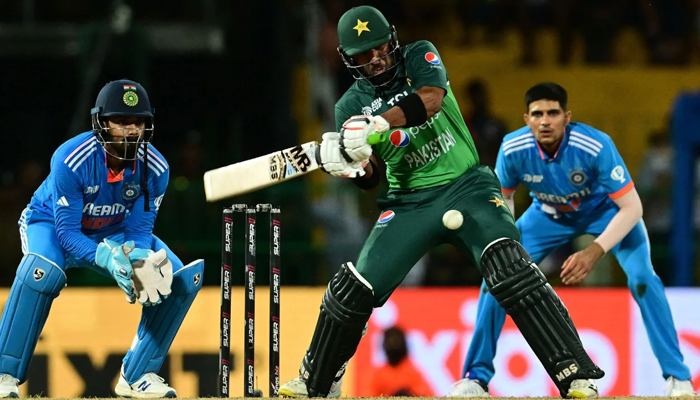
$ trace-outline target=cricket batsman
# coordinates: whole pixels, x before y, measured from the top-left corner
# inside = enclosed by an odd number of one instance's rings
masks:
[[[519,243],[520,235],[501,193],[498,178],[491,168],[480,165],[474,144],[462,118],[450,84],[445,66],[436,48],[429,41],[420,41],[400,48],[395,29],[376,8],[362,5],[347,11],[338,22],[339,54],[356,81],[335,105],[336,131],[325,133],[315,156],[323,170],[331,175],[348,178],[361,189],[372,190],[379,184],[378,157],[387,164],[388,193],[377,202],[382,214],[367,239],[356,263],[346,262],[331,280],[323,298],[314,335],[300,368],[300,376],[280,387],[280,395],[292,397],[339,397],[345,365],[355,353],[374,307],[382,306],[418,260],[431,248],[442,243],[452,243],[478,266],[495,298],[511,316],[563,396],[583,398],[596,397],[597,389],[593,380],[604,375],[586,353],[566,309],[530,256]],[[384,141],[376,140],[378,134],[389,137]]]
[[[203,259],[185,265],[153,232],[156,217],[168,184],[169,166],[162,154],[151,145],[154,131],[154,114],[147,92],[139,83],[129,80],[108,82],[100,91],[91,113],[92,131],[82,133],[65,142],[53,154],[50,173],[34,194],[27,208],[22,212],[19,224],[23,256],[0,321],[0,397],[19,397],[18,385],[26,381],[30,362],[53,301],[66,285],[66,269],[71,268],[89,268],[113,278],[131,303],[139,302],[143,307],[141,320],[131,347],[124,359],[115,392],[118,396],[145,398],[176,397],[176,391],[157,375],[179,328],[200,288],[204,269]]]

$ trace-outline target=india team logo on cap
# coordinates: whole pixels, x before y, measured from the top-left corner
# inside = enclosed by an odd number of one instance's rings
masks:
[[[436,65],[440,64],[440,61],[438,57],[435,53],[431,52],[429,52],[425,54],[425,60],[431,64]]]
[[[386,223],[390,221],[390,220],[394,218],[395,214],[393,211],[389,210],[384,212],[379,216],[378,223]]]
[[[395,146],[400,148],[407,146],[410,142],[410,137],[406,131],[402,130],[395,130],[390,134],[389,138],[391,143]]]
[[[137,105],[139,100],[138,96],[135,92],[131,91],[127,91],[123,96],[123,100],[124,104],[125,104],[132,107]]]

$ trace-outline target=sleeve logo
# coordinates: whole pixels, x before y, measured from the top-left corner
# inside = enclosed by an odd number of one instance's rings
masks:
[[[154,199],[154,204],[156,208],[156,211],[158,211],[162,203],[164,195],[161,195]]]
[[[438,57],[435,53],[431,52],[429,52],[425,54],[425,60],[431,64],[433,65],[437,65],[440,64],[440,61]]]
[[[624,168],[621,165],[617,165],[612,171],[610,175],[610,176],[613,180],[618,181],[621,183],[624,183],[626,179],[625,178]]]

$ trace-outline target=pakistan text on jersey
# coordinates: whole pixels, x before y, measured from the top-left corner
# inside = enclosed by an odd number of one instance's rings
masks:
[[[405,161],[408,162],[410,168],[414,168],[428,163],[448,152],[450,148],[456,145],[456,140],[447,127],[445,130],[434,139],[424,145],[418,150],[405,154],[404,157]]]

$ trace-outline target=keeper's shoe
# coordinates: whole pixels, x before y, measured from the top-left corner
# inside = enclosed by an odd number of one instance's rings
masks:
[[[592,379],[577,379],[572,381],[567,394],[567,398],[573,398],[584,399],[597,398],[599,395],[598,389],[595,383]]]
[[[281,386],[279,390],[279,396],[283,397],[304,398],[308,398],[308,394],[306,382],[302,377],[298,377]],[[327,398],[339,398],[342,390],[342,378],[336,382],[334,381],[332,384]]]
[[[677,378],[670,376],[666,381],[666,395],[669,397],[678,397],[697,396],[697,395],[690,380],[678,380]]]
[[[447,397],[490,397],[486,383],[480,381],[476,379],[465,378],[461,380],[454,383],[450,392]]]
[[[115,388],[115,392],[118,396],[128,398],[176,398],[177,394],[175,390],[166,383],[164,379],[154,373],[146,373],[138,380],[134,384],[130,385],[126,380],[123,373],[123,365],[118,382]]]
[[[0,374],[0,398],[19,398],[20,396],[18,385],[18,380],[9,375],[5,374]]]

